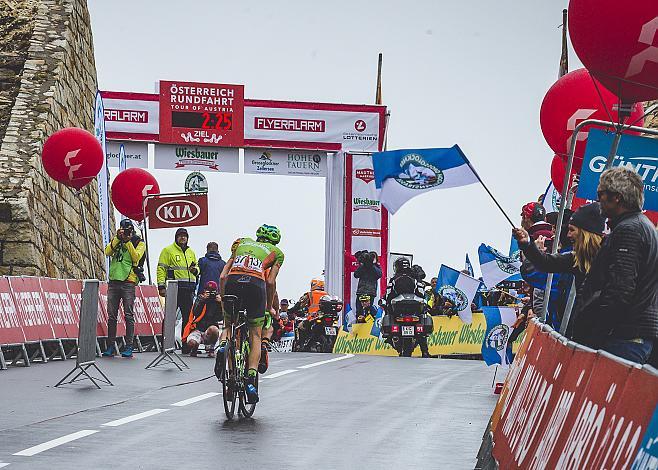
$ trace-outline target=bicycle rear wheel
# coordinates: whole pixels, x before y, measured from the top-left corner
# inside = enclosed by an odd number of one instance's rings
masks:
[[[232,338],[227,345],[225,355],[225,365],[223,375],[222,384],[223,400],[225,413],[228,419],[232,420],[235,415],[236,405],[238,401],[238,392],[237,369],[235,350],[235,342]]]

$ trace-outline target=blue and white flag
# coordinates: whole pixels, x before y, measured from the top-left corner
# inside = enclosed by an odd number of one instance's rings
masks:
[[[483,280],[486,286],[493,289],[500,282],[520,273],[521,262],[503,254],[497,250],[485,244],[481,244],[478,250],[479,260],[481,268]]]
[[[465,265],[465,269],[471,277],[474,277],[474,272],[473,267],[470,261],[468,253],[466,254]]]
[[[352,309],[349,303],[345,305],[343,313],[343,331],[351,332],[353,324],[356,322],[356,312]]]
[[[472,323],[472,316],[471,305],[480,285],[480,281],[445,265],[441,265],[436,286],[436,293],[446,298],[454,305],[458,315],[463,322],[468,324]]]
[[[512,235],[511,238],[509,252],[509,257],[520,262],[521,260],[521,251],[519,247],[518,242]],[[506,279],[508,281],[519,281],[523,280],[522,276],[521,276],[520,272],[514,275],[513,275]]]
[[[548,186],[543,198],[542,203],[546,211],[546,213],[557,212],[559,211],[560,202],[561,198],[560,194],[557,190],[552,182]]]
[[[457,144],[450,148],[422,149],[409,149],[372,153],[373,164],[376,188],[380,190],[379,200],[392,215],[406,202],[416,196],[432,190],[463,186],[479,182],[477,177],[464,154]]]
[[[513,329],[513,325],[517,318],[516,310],[512,307],[490,307],[484,306],[483,311],[486,321],[486,330],[482,346],[482,355],[483,359],[487,365],[498,364],[504,365],[511,364],[512,360],[512,352],[510,347],[508,351],[508,341]]]
[[[382,308],[378,308],[371,330],[370,335],[377,337],[380,337],[381,333],[381,327],[383,315],[383,310]]]

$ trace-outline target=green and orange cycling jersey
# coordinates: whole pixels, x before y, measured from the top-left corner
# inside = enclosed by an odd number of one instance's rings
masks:
[[[240,238],[235,241],[231,248],[231,256],[234,260],[228,275],[249,275],[260,279],[265,280],[265,271],[275,265],[282,266],[284,259],[284,254],[279,248],[270,243],[256,241],[250,238]]]

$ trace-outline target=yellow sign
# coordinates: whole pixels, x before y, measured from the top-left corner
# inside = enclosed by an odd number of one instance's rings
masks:
[[[443,316],[433,316],[434,331],[428,338],[429,353],[433,354],[446,355],[480,354],[483,340],[486,330],[486,322],[484,314],[475,312],[471,325],[463,323],[458,316],[449,317]],[[364,354],[375,355],[398,356],[397,352],[393,348],[378,337],[370,335],[373,325],[373,321],[354,325],[350,333],[341,330],[338,335],[333,352],[338,353]],[[412,356],[420,356],[420,349],[417,347]]]

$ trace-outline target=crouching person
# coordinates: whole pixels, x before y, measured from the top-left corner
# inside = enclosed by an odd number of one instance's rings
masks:
[[[197,297],[192,308],[188,323],[184,327],[183,335],[190,352],[190,356],[197,356],[199,346],[203,343],[209,357],[215,357],[215,352],[214,347],[218,340],[220,332],[219,327],[219,323],[222,318],[221,296],[218,293],[218,287],[216,281],[208,281],[201,292]]]

